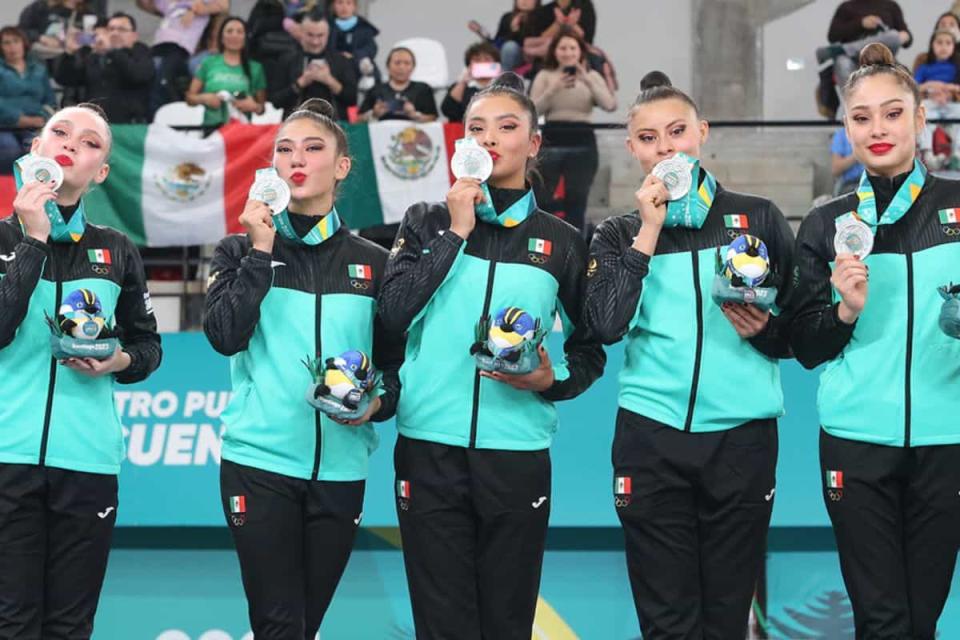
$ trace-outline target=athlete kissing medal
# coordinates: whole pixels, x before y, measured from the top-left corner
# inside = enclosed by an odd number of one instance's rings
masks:
[[[652,174],[660,179],[664,184],[668,192],[670,201],[675,201],[679,200],[689,193],[692,183],[691,163],[679,154],[671,158],[660,162],[652,169]]]
[[[466,177],[475,179],[481,182],[487,182],[493,170],[493,160],[488,151],[478,144],[474,138],[468,137],[455,141],[455,152],[451,160],[451,171],[457,179]]]
[[[249,192],[249,199],[265,202],[274,214],[278,214],[285,210],[289,204],[291,197],[291,192],[285,181],[276,174],[275,170],[262,170],[257,173],[256,178]]]

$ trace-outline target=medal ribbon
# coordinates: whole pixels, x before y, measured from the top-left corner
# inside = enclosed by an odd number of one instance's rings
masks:
[[[692,163],[691,170],[693,188],[681,199],[667,203],[667,212],[664,225],[668,227],[682,227],[699,229],[703,226],[713,202],[716,192],[716,180],[710,172],[700,167],[699,160],[682,154],[677,155]],[[705,176],[701,183],[699,179],[701,171]]]
[[[289,214],[287,209],[273,215],[272,219],[276,230],[283,237],[293,242],[313,246],[318,245],[335,234],[341,226],[341,221],[335,206],[331,212],[321,218],[317,224],[306,234],[302,237],[297,234],[289,219]]]
[[[78,207],[68,223],[64,218],[55,201],[51,200],[45,203],[44,208],[51,225],[50,237],[55,242],[71,242],[76,243],[80,241],[84,234],[86,223],[83,199],[81,199]],[[16,190],[19,192],[23,185],[20,163],[29,158],[29,153],[15,161],[13,166]],[[21,229],[24,227],[21,220]]]
[[[893,224],[903,217],[917,199],[924,185],[927,173],[922,164],[915,158],[913,170],[899,189],[884,212],[878,219],[878,215],[875,194],[866,171],[862,174],[856,193],[859,199],[856,215],[863,222],[874,229],[879,225]]]
[[[509,228],[518,226],[537,210],[537,203],[532,189],[514,203],[503,212],[498,214],[494,207],[491,194],[486,183],[482,183],[481,188],[486,200],[475,207],[477,217],[484,222]]]

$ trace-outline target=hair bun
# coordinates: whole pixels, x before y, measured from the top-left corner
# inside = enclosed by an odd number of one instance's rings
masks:
[[[868,45],[860,51],[859,60],[860,67],[879,65],[896,66],[896,60],[894,55],[888,47],[881,43],[873,43]]]
[[[640,87],[641,91],[645,91],[651,89],[659,87],[673,87],[672,83],[669,77],[664,72],[657,70],[655,70],[648,73],[642,78]]]
[[[496,87],[511,90],[522,94],[526,93],[525,83],[521,77],[512,71],[508,71],[503,73],[499,76],[491,83],[490,87]]]
[[[332,120],[336,120],[337,116],[336,110],[330,102],[324,99],[318,98],[310,98],[299,105],[297,109],[311,112],[323,116]]]

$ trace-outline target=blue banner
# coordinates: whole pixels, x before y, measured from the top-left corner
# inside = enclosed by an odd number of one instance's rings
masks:
[[[213,351],[201,333],[164,334],[164,358],[162,367],[144,383],[117,388],[117,405],[124,424],[127,452],[120,478],[121,493],[118,524],[122,526],[219,526],[224,524],[219,504],[220,416],[230,398],[228,360]],[[622,345],[609,348],[606,374],[580,398],[559,404],[560,426],[551,451],[553,466],[552,526],[618,526],[612,499],[612,470],[610,454],[616,410],[617,375],[622,364]],[[773,526],[825,526],[829,524],[823,504],[818,458],[818,428],[815,405],[817,376],[791,361],[782,366],[788,413],[780,422],[780,454]],[[378,426],[382,442],[372,458],[364,508],[364,526],[396,526],[393,487],[392,451],[396,433],[393,421]],[[552,335],[549,348],[555,353],[562,349],[558,335]]]

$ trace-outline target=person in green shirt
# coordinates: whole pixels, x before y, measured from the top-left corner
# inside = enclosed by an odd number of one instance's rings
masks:
[[[246,46],[246,24],[240,17],[231,16],[225,20],[220,29],[217,42],[220,53],[209,57],[201,64],[186,94],[186,102],[191,105],[202,104],[205,108],[203,124],[207,126],[217,126],[226,123],[230,118],[243,116],[249,119],[253,113],[259,114],[263,112],[266,99],[266,80],[263,68],[258,62],[249,59]],[[227,101],[223,92],[229,93],[232,97]]]

